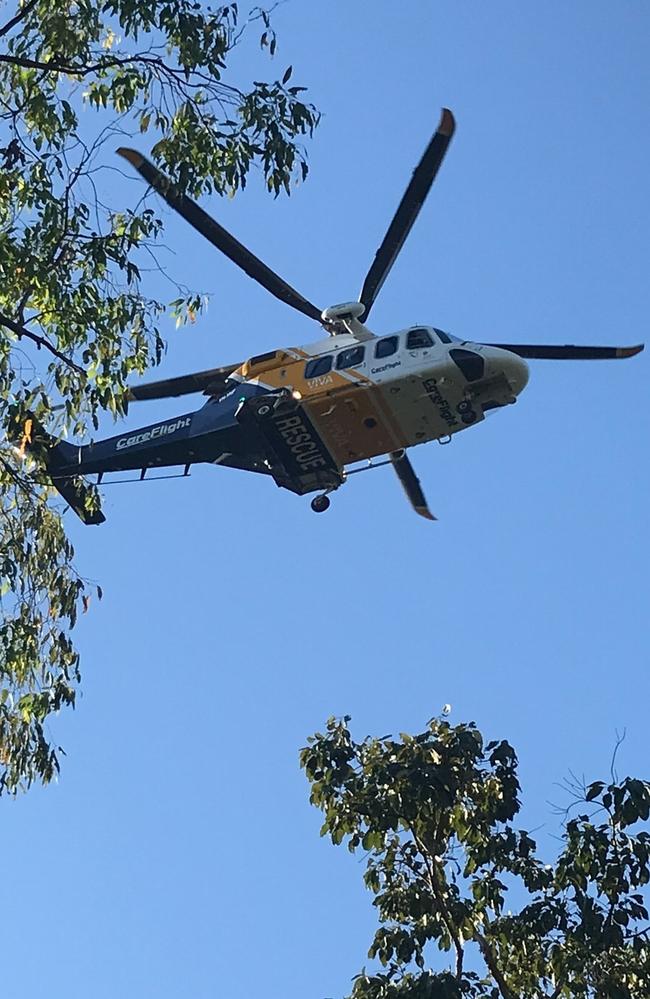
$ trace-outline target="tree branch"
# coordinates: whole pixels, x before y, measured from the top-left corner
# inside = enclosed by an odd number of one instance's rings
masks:
[[[126,56],[117,56],[100,59],[96,62],[77,65],[69,65],[55,60],[45,61],[4,53],[0,54],[0,64],[5,63],[23,68],[38,69],[48,73],[59,73],[81,79],[91,74],[105,71],[116,67],[137,66],[147,66],[153,76],[164,82],[177,87],[184,96],[190,91],[202,87],[210,90],[215,97],[220,92],[231,101],[243,97],[242,91],[235,87],[216,80],[197,69],[193,69],[189,80],[183,70],[172,67],[159,56],[149,54],[145,51]]]
[[[493,953],[487,940],[479,930],[474,928],[474,938],[478,944],[487,967],[498,986],[503,999],[519,999],[516,995],[510,988],[497,964]]]
[[[151,57],[138,54],[131,56],[102,59],[95,63],[76,65],[70,65],[53,60],[47,61],[37,60],[24,56],[19,56],[3,53],[0,57],[0,63],[5,63],[23,68],[41,69],[50,72],[57,72],[72,76],[83,77],[91,73],[101,71],[118,66],[124,66],[140,62],[148,63],[164,69],[174,75],[181,72],[168,67],[159,57]]]
[[[0,29],[0,37],[2,37],[10,32],[12,28],[27,16],[40,0],[28,0],[24,7]]]
[[[84,370],[56,348],[52,343],[45,338],[31,331],[24,326],[14,321],[0,312],[0,326],[3,326],[11,330],[20,338],[24,336],[36,343],[38,348],[44,347],[59,359],[78,373],[84,375]]]
[[[429,884],[442,919],[454,945],[456,953],[456,978],[460,981],[463,971],[464,949],[460,938],[446,910],[437,882],[436,873],[431,864],[429,852],[419,839],[411,826],[409,826],[414,841],[424,860],[427,871]]]
[[[187,80],[184,72],[169,65],[159,56],[147,54],[146,52],[137,52],[132,55],[109,57],[101,59],[96,62],[75,65],[58,62],[54,59],[47,61],[33,59],[26,56],[17,56],[6,53],[0,54],[0,63],[5,63],[23,68],[41,69],[50,72],[59,72],[70,76],[83,77],[93,73],[113,68],[141,64],[148,65],[162,71],[180,84],[187,85]],[[214,80],[196,70],[196,75],[201,77],[205,83],[214,84]],[[219,83],[224,90],[239,93],[236,88]]]

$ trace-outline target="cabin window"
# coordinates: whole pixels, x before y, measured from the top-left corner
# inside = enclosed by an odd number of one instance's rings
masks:
[[[407,335],[407,350],[421,349],[433,346],[433,339],[428,329],[422,328],[417,328],[409,331]]]
[[[332,368],[332,355],[323,355],[307,362],[304,375],[305,379],[312,379],[327,374]]]
[[[392,355],[396,353],[398,348],[398,336],[391,336],[378,341],[375,348],[375,358],[378,359],[384,358]]]
[[[337,369],[342,369],[356,367],[363,363],[364,359],[365,349],[363,346],[354,346],[343,351],[338,355],[336,363]]]
[[[443,343],[447,343],[448,344],[452,343],[451,337],[444,331],[437,328],[436,327],[435,331]]]

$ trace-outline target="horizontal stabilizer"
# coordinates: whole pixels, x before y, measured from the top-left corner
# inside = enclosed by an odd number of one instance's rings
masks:
[[[52,478],[52,484],[69,506],[86,525],[97,525],[103,523],[106,519],[98,505],[93,511],[86,508],[86,499],[89,494],[89,487],[80,478]]]

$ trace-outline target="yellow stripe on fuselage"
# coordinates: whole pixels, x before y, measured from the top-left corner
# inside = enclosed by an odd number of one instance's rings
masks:
[[[300,348],[291,348],[257,363],[246,362],[236,373],[241,379],[268,386],[271,391],[284,388],[292,392],[305,408],[311,421],[340,467],[366,458],[375,457],[406,446],[406,436],[384,396],[381,386],[357,369],[333,370],[322,376],[311,379],[304,378],[305,363],[313,357]]]

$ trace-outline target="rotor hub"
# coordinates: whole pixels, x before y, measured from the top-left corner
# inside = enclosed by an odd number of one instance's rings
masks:
[[[365,312],[365,306],[359,302],[349,302],[327,307],[321,314],[324,322],[329,323],[340,323],[346,320],[357,319]]]
[[[346,331],[360,341],[373,339],[373,333],[361,322],[359,317],[366,311],[366,307],[361,302],[350,302],[328,307],[322,312],[321,317],[324,325],[331,335],[335,335],[339,332]]]

